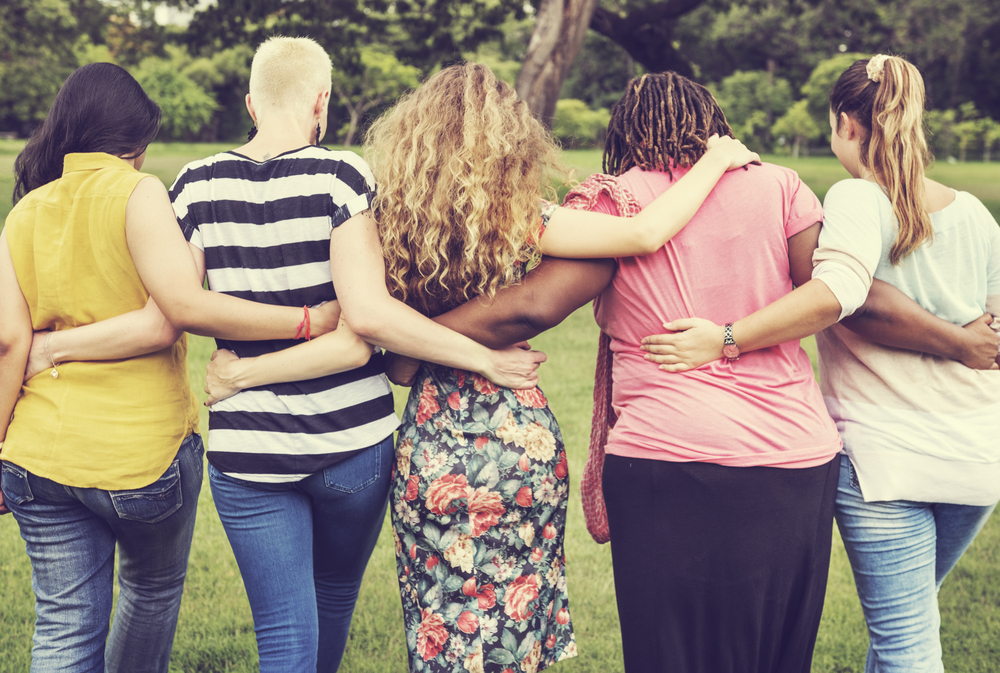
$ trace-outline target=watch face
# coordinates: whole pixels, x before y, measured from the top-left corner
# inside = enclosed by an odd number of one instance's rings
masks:
[[[739,359],[740,355],[740,351],[738,347],[734,344],[727,344],[729,345],[724,345],[722,350],[723,356],[731,360]]]

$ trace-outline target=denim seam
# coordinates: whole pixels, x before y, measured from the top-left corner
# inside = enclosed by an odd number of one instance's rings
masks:
[[[165,519],[180,509],[183,505],[183,496],[179,460],[175,459],[163,474],[154,482],[143,489],[127,491],[109,491],[110,500],[120,519],[148,523],[156,523]],[[175,503],[167,511],[160,513],[153,519],[141,518],[136,516],[120,506],[135,501],[164,502],[176,495]],[[169,477],[170,483],[154,491],[144,490],[164,479]]]
[[[381,443],[373,446],[369,451],[362,454],[363,456],[373,458],[373,463],[372,467],[374,472],[372,476],[360,484],[352,488],[346,487],[331,480],[324,473],[324,484],[326,488],[349,494],[357,493],[367,488],[376,482],[380,477],[380,470],[381,452],[382,448]],[[360,458],[360,455],[355,458]]]
[[[27,470],[4,460],[0,465],[2,465],[0,472],[10,472],[18,479],[23,482],[24,491],[27,495],[23,499],[13,498],[9,498],[10,501],[18,505],[32,501],[34,497],[29,483]],[[8,499],[7,493],[4,491],[4,499]]]

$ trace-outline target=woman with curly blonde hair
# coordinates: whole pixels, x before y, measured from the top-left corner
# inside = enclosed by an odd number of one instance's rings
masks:
[[[557,424],[541,390],[512,390],[493,385],[474,373],[423,363],[416,376],[398,359],[389,374],[414,385],[400,429],[391,505],[411,671],[539,670],[576,653],[567,602],[563,542],[568,487],[567,460]],[[390,293],[425,314],[435,318],[476,296],[496,306],[502,289],[517,283],[545,254],[571,258],[623,256],[654,251],[685,226],[724,172],[757,158],[732,138],[699,138],[708,151],[677,188],[628,223],[606,215],[562,209],[541,200],[549,174],[557,170],[557,149],[548,133],[509,86],[482,65],[468,64],[443,69],[372,125],[365,148],[380,190],[372,204],[382,239]],[[572,285],[594,285],[590,298],[607,282],[614,267],[578,261],[574,271],[546,262],[557,295]],[[449,325],[469,335],[476,326]],[[539,331],[529,326],[519,337]]]

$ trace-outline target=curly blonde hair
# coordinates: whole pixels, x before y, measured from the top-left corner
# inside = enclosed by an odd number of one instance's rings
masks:
[[[476,296],[494,297],[498,290],[516,282],[535,252],[541,198],[552,169],[558,169],[558,149],[551,137],[509,85],[497,79],[488,67],[476,63],[446,67],[406,96],[371,126],[366,138],[366,154],[379,188],[372,207],[378,223],[386,265],[387,286],[393,295],[427,315],[436,315]]]

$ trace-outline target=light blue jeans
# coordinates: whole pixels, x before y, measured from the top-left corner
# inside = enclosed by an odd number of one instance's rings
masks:
[[[2,485],[4,500],[18,524],[32,564],[32,584],[36,599],[36,618],[31,667],[32,673],[165,673],[168,668],[192,538],[203,471],[203,447],[200,435],[193,434],[183,441],[173,462],[162,476],[147,487],[125,491],[70,487],[36,475],[7,461],[2,463]],[[119,551],[119,597],[113,624],[109,630],[113,599],[113,573],[116,545]]]
[[[298,482],[270,484],[230,478],[209,465],[209,480],[217,509],[239,566],[253,615],[261,673],[330,673],[337,670],[347,642],[351,619],[367,563],[377,541],[386,512],[394,452],[391,435],[379,444]]]
[[[865,673],[941,673],[943,669],[939,632],[940,622],[937,594],[942,582],[984,525],[995,506],[974,506],[906,501],[865,502],[851,462],[845,456],[842,462],[836,507],[836,520],[850,561],[869,632],[870,640]]]

